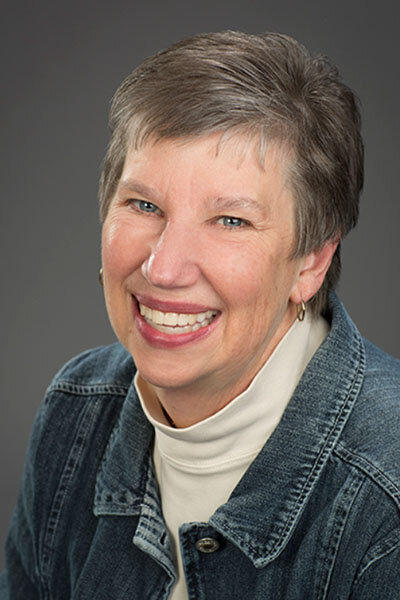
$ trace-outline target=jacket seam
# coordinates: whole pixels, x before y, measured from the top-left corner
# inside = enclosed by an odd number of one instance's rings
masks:
[[[97,394],[126,396],[129,389],[129,387],[113,383],[93,384],[77,384],[71,381],[64,380],[52,384],[47,391],[48,394],[55,392],[64,392],[75,395],[84,396],[88,396]]]
[[[364,565],[358,574],[355,580],[353,587],[356,588],[364,575],[373,564],[389,555],[394,551],[400,548],[400,528],[398,528],[393,531],[382,541],[378,542],[376,546],[372,548],[369,552],[372,556],[372,550],[376,549],[375,550],[375,555],[370,558],[368,562]],[[395,538],[394,540],[391,538]]]
[[[400,490],[397,486],[382,470],[367,459],[351,451],[342,443],[338,442],[334,451],[341,459],[364,472],[370,479],[388,494],[400,508]]]
[[[359,580],[361,579],[361,578],[372,565],[379,560],[386,557],[398,548],[399,548],[400,544],[400,542],[396,543],[391,547],[386,549],[385,551],[371,559],[365,566],[360,573],[357,579],[356,584],[357,585]]]
[[[364,478],[357,469],[354,469],[348,478],[346,492],[342,494],[341,500],[335,511],[335,518],[331,533],[327,545],[327,554],[331,555],[327,557],[327,563],[326,576],[323,585],[321,600],[325,600],[328,596],[332,580],[332,576],[336,563],[340,545],[355,501],[363,484]]]

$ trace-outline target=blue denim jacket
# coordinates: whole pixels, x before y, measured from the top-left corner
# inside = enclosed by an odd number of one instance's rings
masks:
[[[361,338],[336,296],[331,295],[331,331],[308,366],[276,430],[237,485],[227,503],[219,507],[207,523],[194,522],[181,525],[180,538],[189,598],[195,600],[230,599],[345,600],[400,600],[400,363]],[[168,599],[176,573],[150,458],[153,432],[142,412],[132,381],[135,369],[131,357],[119,344],[84,353],[67,364],[52,382],[33,428],[20,495],[11,526],[6,548],[7,570],[1,577],[0,598],[16,600],[144,600]]]

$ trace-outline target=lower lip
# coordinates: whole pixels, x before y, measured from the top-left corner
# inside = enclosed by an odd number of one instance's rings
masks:
[[[216,327],[219,320],[220,314],[217,315],[210,324],[195,331],[179,334],[170,334],[158,331],[147,322],[140,313],[137,304],[136,300],[134,300],[134,319],[136,327],[144,339],[152,346],[165,349],[177,348],[197,341],[209,335]]]

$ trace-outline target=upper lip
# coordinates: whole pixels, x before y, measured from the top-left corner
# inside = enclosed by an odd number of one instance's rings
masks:
[[[146,295],[136,294],[134,296],[139,303],[152,309],[159,310],[163,312],[186,313],[188,314],[193,313],[195,314],[205,312],[209,310],[218,310],[209,306],[193,303],[181,301],[161,300]]]

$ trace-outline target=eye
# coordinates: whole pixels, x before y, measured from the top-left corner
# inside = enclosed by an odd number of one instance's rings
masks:
[[[160,209],[156,205],[151,202],[143,200],[137,200],[139,199],[135,200],[131,200],[130,202],[139,212],[148,213],[152,213],[161,215],[162,213]]]
[[[241,218],[230,216],[223,216],[218,218],[217,222],[227,228],[234,229],[238,229],[249,225],[250,223],[247,221]]]

